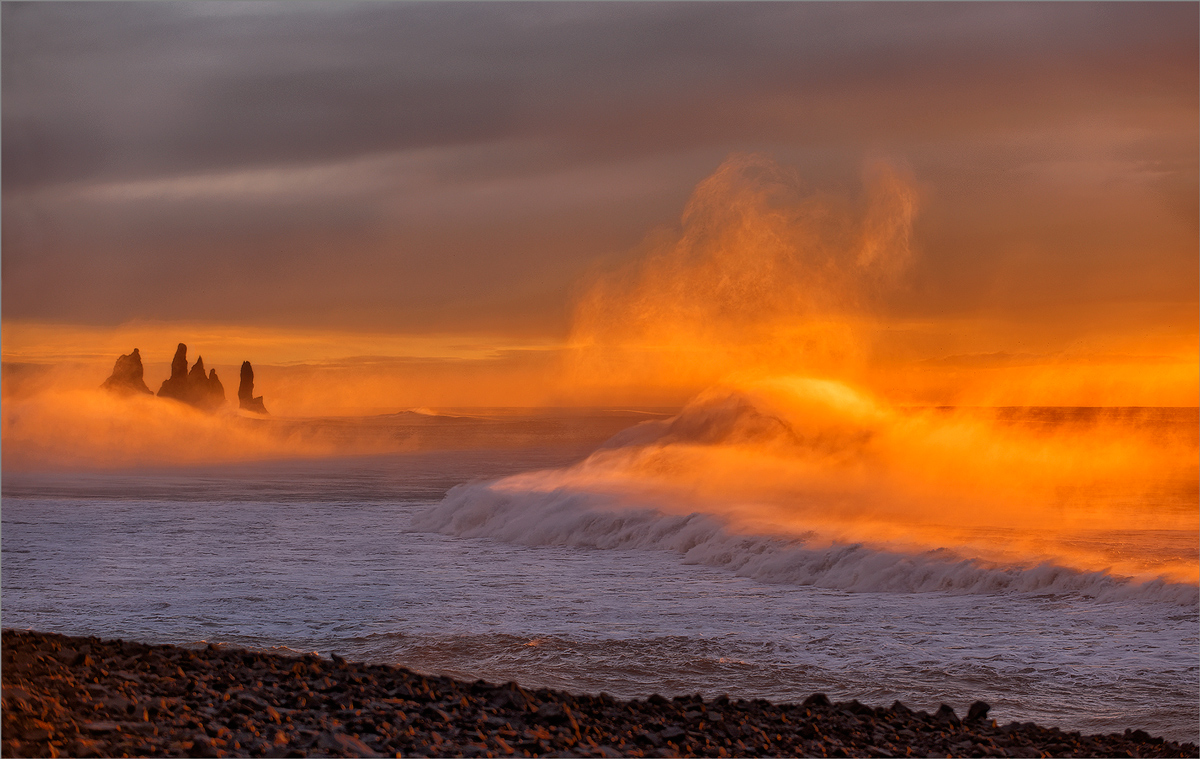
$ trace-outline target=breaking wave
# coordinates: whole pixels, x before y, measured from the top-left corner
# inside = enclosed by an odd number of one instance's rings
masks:
[[[734,389],[714,390],[701,395],[674,418],[645,422],[619,433],[578,465],[455,486],[437,506],[415,517],[412,529],[525,544],[671,551],[688,563],[720,567],[757,580],[860,592],[925,592],[1080,595],[1101,600],[1145,600],[1197,605],[1194,466],[1188,457],[1195,444],[1172,437],[1191,422],[1113,411],[1104,414],[1039,410],[997,415],[890,408],[839,383],[797,378],[779,378]]]
[[[507,492],[491,483],[473,483],[454,487],[439,505],[413,519],[413,529],[473,538],[479,537],[532,546],[565,546],[602,549],[653,549],[678,553],[685,563],[719,567],[763,582],[792,584],[856,592],[932,592],[1010,594],[1078,594],[1104,601],[1142,600],[1195,606],[1200,600],[1196,586],[1157,579],[1141,582],[1100,571],[1085,572],[1046,563],[1030,567],[998,565],[972,558],[964,558],[945,548],[915,554],[873,549],[858,542],[821,545],[815,535],[796,537],[739,534],[728,529],[717,516],[698,513],[671,515],[650,507],[631,507],[608,495],[560,489],[548,492]]]

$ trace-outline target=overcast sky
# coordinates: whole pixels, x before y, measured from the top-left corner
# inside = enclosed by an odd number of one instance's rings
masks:
[[[675,226],[691,191],[732,152],[757,151],[796,167],[817,191],[854,195],[865,163],[883,158],[906,171],[921,189],[913,269],[887,305],[897,315],[926,318],[984,314],[1068,324],[1133,318],[1194,331],[1197,278],[1200,6],[1195,3],[360,3],[206,2],[3,3],[3,318],[111,326],[133,319],[201,320],[244,325],[561,336],[566,332],[573,284],[590,265],[623,255],[654,229]]]

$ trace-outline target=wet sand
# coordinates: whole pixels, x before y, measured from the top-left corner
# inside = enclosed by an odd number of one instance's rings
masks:
[[[583,695],[426,676],[398,667],[212,647],[193,649],[4,629],[2,756],[532,756],[1086,756],[1199,756],[1198,746],[1165,741],[1137,730],[1119,734],[1085,736],[1027,723],[995,724],[980,701],[960,715],[945,705],[934,714],[909,710],[900,703],[874,708],[857,702],[833,703],[818,693],[800,705],[680,696],[621,701],[606,695]]]

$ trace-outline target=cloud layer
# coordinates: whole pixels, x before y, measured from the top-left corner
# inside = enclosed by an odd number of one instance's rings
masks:
[[[1006,338],[950,352],[1017,352],[1034,331],[1058,348],[1114,330],[1194,335],[1197,269],[1198,10],[1194,4],[436,3],[13,3],[3,5],[3,318],[109,326],[140,318],[280,326],[564,337],[568,330],[574,282],[598,261],[625,254],[656,228],[675,228],[691,190],[734,152],[760,151],[794,168],[814,190],[845,194],[859,185],[863,164],[884,158],[906,169],[919,185],[923,209],[912,230],[914,258],[907,280],[879,308],[898,319],[988,318],[1010,324]]]

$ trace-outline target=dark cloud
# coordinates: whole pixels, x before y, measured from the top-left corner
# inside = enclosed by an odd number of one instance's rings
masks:
[[[172,4],[114,3],[6,3],[4,7],[4,164],[6,189],[41,182],[220,169],[233,166],[326,160],[383,151],[525,136],[572,141],[590,150],[675,147],[713,140],[796,139],[796,132],[876,136],[939,127],[937,122],[991,124],[996,111],[1071,110],[1083,99],[1098,108],[1142,107],[1164,92],[1175,99],[1180,84],[1195,84],[1197,8],[1192,4],[1131,5],[702,3],[631,4],[383,3],[321,5],[236,4],[225,12],[203,2]],[[877,107],[852,97],[855,92],[877,98]]]
[[[927,244],[916,290],[926,295],[953,282],[954,302],[971,300],[1017,248],[1091,248],[1100,259],[1132,260],[1139,246],[1111,232],[1161,221],[1156,252],[1173,281],[1189,271],[1176,230],[1195,227],[1200,6],[1193,3],[254,3],[201,1],[182,3],[7,2],[2,5],[4,316],[111,323],[136,316],[195,319],[207,308],[226,318],[450,327],[504,322],[561,326],[568,283],[590,260],[626,249],[653,226],[673,223],[690,189],[731,151],[762,150],[799,165],[817,186],[854,186],[864,156],[900,159],[930,188],[921,227]],[[1050,167],[1066,162],[1078,186],[1096,174],[1135,202],[1120,212],[1043,180]],[[187,305],[169,293],[180,281],[202,296]],[[1047,198],[1073,197],[1050,214]],[[1161,282],[1137,296],[1160,298]]]

